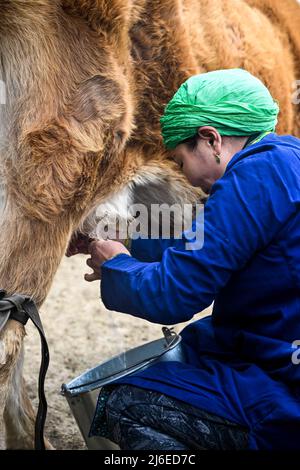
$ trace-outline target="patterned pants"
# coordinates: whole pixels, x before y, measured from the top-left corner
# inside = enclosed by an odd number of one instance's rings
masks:
[[[118,444],[121,450],[241,450],[247,448],[248,434],[247,430],[241,426],[192,406],[188,404],[153,391],[143,389],[129,385],[119,385],[110,392],[105,407],[107,434],[110,440]]]

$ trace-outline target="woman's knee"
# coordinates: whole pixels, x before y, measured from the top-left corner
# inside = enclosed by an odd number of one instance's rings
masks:
[[[137,405],[146,404],[148,400],[147,395],[152,392],[129,385],[125,384],[123,385],[118,385],[111,393],[108,398],[106,405],[106,411],[108,415],[120,416],[126,414],[128,410],[133,408]]]

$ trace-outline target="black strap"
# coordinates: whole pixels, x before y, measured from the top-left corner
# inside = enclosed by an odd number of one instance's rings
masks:
[[[45,450],[44,435],[44,429],[47,413],[47,403],[44,390],[45,379],[49,363],[49,351],[45,335],[39,314],[35,304],[30,297],[22,295],[16,294],[6,297],[6,292],[0,289],[0,315],[7,315],[9,311],[9,318],[20,322],[25,326],[29,317],[38,330],[40,335],[41,343],[41,362],[39,376],[39,403],[35,425],[35,450]]]

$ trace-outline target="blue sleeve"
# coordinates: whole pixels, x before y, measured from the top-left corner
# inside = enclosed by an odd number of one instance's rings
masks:
[[[127,313],[143,318],[155,323],[174,324],[189,320],[195,314],[208,307],[222,288],[227,284],[233,272],[242,269],[258,250],[262,249],[274,239],[279,231],[293,214],[299,209],[300,186],[299,181],[299,160],[296,156],[287,163],[284,155],[265,152],[256,156],[247,157],[230,168],[214,185],[204,210],[204,244],[202,248],[188,249],[173,247],[165,249],[161,262],[150,263],[141,262],[126,254],[122,254],[102,265],[101,295],[105,306],[109,309]]]
[[[168,247],[174,246],[175,242],[174,238],[166,239],[158,238],[160,239],[146,239],[138,238],[132,240],[131,245],[130,252],[133,257],[141,261],[150,262],[161,261],[164,252]]]
[[[184,249],[186,241],[185,236],[180,238],[173,238],[165,239],[161,238],[155,239],[146,239],[138,238],[132,240],[130,250],[131,256],[135,258],[140,261],[149,262],[161,261],[165,250],[171,247],[175,247],[178,249]],[[194,237],[192,236],[196,229],[195,229],[194,225],[198,222],[194,221],[191,235],[189,239],[192,244]],[[202,220],[200,216],[201,224]]]

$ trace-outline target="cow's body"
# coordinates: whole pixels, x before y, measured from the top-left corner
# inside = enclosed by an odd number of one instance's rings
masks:
[[[122,190],[127,192],[129,200],[135,200],[134,187],[144,186],[143,197],[149,193],[148,202],[194,202],[199,194],[189,185],[171,160],[166,159],[160,136],[159,118],[166,103],[181,83],[192,74],[223,68],[243,67],[262,79],[282,106],[278,132],[300,135],[300,109],[292,102],[292,86],[300,75],[300,7],[294,0],[105,0],[0,0],[0,76],[7,88],[6,122],[8,139],[1,153],[7,201],[2,218],[0,237],[0,287],[10,292],[30,293],[40,306],[46,296],[71,234],[97,205],[109,199]],[[30,448],[33,444],[33,413],[20,378],[21,374],[23,327],[11,320],[1,334],[0,363],[0,407],[5,410],[8,446],[12,448]]]

